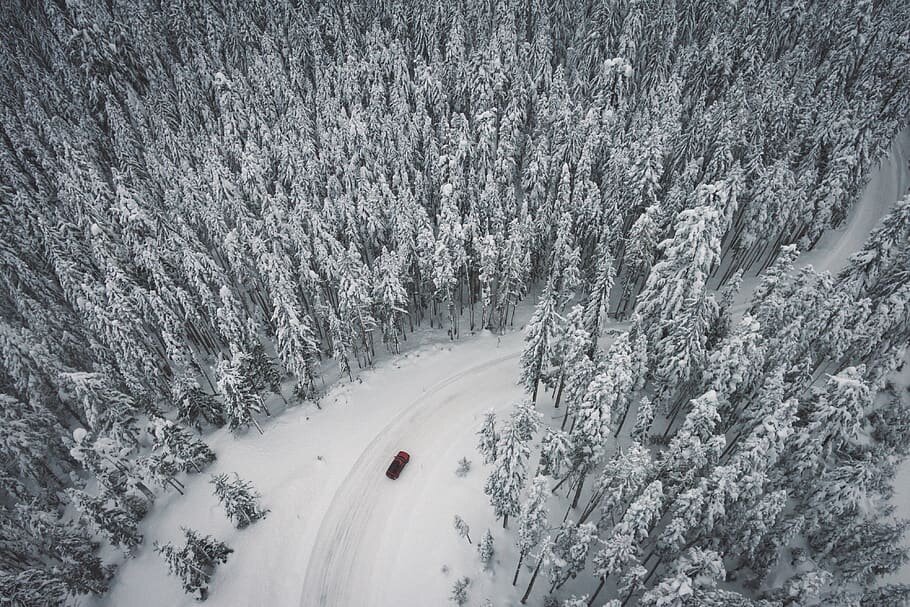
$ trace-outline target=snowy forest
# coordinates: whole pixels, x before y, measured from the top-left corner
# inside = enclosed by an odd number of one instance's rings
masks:
[[[456,349],[475,334],[519,335],[518,361],[506,379],[526,395],[470,430],[486,507],[514,544],[494,582],[516,597],[485,605],[593,606],[894,606],[910,602],[910,587],[888,577],[910,561],[904,520],[893,512],[894,477],[910,448],[910,396],[898,381],[910,340],[910,198],[905,190],[842,268],[827,272],[796,261],[843,223],[910,116],[910,5],[904,0],[344,0],[8,0],[0,10],[0,599],[2,606],[56,606],[101,599],[132,555],[147,551],[200,600],[215,569],[238,557],[226,543],[186,527],[182,547],[144,536],[144,520],[163,498],[176,499],[221,456],[206,441],[219,427],[268,446],[270,421],[297,406],[320,410],[335,384],[354,385],[380,361],[400,356],[427,332]],[[253,484],[227,471],[204,479],[233,526],[251,534],[272,517]],[[451,592],[422,604],[482,604],[466,577]],[[493,537],[474,530],[482,561],[493,558]],[[467,521],[456,515],[457,533],[471,542]]]

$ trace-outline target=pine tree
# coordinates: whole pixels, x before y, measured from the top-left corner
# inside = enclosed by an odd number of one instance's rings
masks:
[[[598,338],[608,318],[610,303],[610,297],[616,273],[614,266],[614,259],[611,253],[609,241],[613,238],[611,233],[605,231],[601,236],[596,253],[596,263],[594,281],[584,309],[585,328],[592,338],[591,348],[587,354],[592,355],[596,347]]]
[[[518,515],[519,507],[519,496],[526,479],[526,468],[530,450],[529,446],[520,433],[511,423],[507,423],[503,429],[496,446],[497,456],[494,467],[485,484],[484,491],[489,497],[497,519],[502,517],[504,529],[507,525],[509,516]]]
[[[237,473],[232,481],[226,474],[212,475],[210,482],[214,487],[214,494],[224,507],[228,518],[232,520],[237,528],[241,529],[265,517],[270,510],[259,507],[260,494],[255,490],[250,482],[240,479]]]
[[[467,577],[462,577],[457,580],[454,585],[449,599],[457,605],[462,606],[466,604],[468,600],[467,588],[470,584],[470,579]]]
[[[400,336],[403,332],[400,319],[407,313],[407,293],[401,280],[401,267],[402,263],[397,253],[388,251],[384,246],[376,263],[373,289],[374,299],[379,303],[381,311],[380,316],[382,327],[383,340],[389,350],[397,354],[400,350]]]
[[[521,508],[518,521],[517,540],[519,551],[519,556],[513,580],[513,587],[517,582],[518,576],[523,562],[533,548],[539,544],[547,527],[548,517],[546,506],[546,500],[548,492],[546,479],[539,475],[533,482],[529,490],[528,495]]]
[[[579,525],[571,521],[567,521],[562,524],[549,548],[548,553],[545,558],[548,568],[547,574],[551,582],[550,593],[560,588],[584,570],[592,543],[597,539],[597,528],[592,522]]]
[[[472,543],[470,536],[470,527],[457,513],[454,517],[454,527],[459,536],[465,538],[471,545]]]
[[[249,374],[251,362],[251,356],[235,349],[230,360],[222,360],[218,365],[218,384],[224,403],[225,413],[228,419],[229,426],[233,431],[253,423],[261,435],[263,431],[252,414],[267,412],[262,397],[256,388],[255,381]]]
[[[82,491],[70,488],[66,492],[73,505],[79,512],[82,519],[96,532],[104,536],[112,545],[121,546],[128,551],[139,545],[142,541],[143,536],[138,532],[137,522],[129,514],[118,507],[108,504],[101,498],[91,496]]]
[[[182,527],[181,529],[185,537],[185,544],[182,548],[178,549],[170,542],[163,544],[155,542],[154,547],[156,552],[160,554],[167,564],[169,573],[180,578],[184,591],[188,594],[194,594],[198,592],[198,600],[205,600],[208,595],[208,586],[215,569],[219,563],[225,563],[233,550],[223,543],[209,536],[201,536],[194,530]]]
[[[530,442],[541,423],[542,413],[536,410],[533,403],[525,398],[516,402],[513,406],[510,418],[510,423],[523,441]]]
[[[0,592],[6,601],[11,605],[25,605],[37,607],[53,607],[65,604],[73,594],[63,578],[56,569],[45,567],[29,567],[18,571],[0,571]]]
[[[555,344],[557,332],[557,327],[560,321],[556,311],[558,304],[552,277],[548,282],[532,317],[527,326],[525,338],[526,345],[521,358],[521,366],[522,370],[521,381],[527,392],[531,394],[532,401],[536,403],[539,383],[548,370],[545,366],[550,357],[550,353]]]
[[[213,396],[205,392],[193,377],[186,375],[174,379],[171,388],[171,394],[174,402],[177,407],[177,420],[186,425],[192,426],[201,432],[203,420],[212,425],[219,427],[226,423],[221,406]]]
[[[826,457],[858,442],[863,416],[871,405],[871,392],[862,379],[863,369],[848,367],[838,374],[830,377],[823,391],[819,391],[808,417],[808,424],[794,439],[793,465],[799,470],[814,471],[819,469]]]
[[[484,569],[488,569],[492,568],[493,557],[495,553],[494,546],[494,539],[490,530],[488,528],[478,546],[478,549],[480,559],[484,566]]]
[[[654,266],[636,305],[633,327],[641,330],[646,337],[649,356],[656,375],[665,386],[673,388],[690,379],[702,366],[705,353],[706,316],[710,316],[710,301],[706,289],[708,276],[718,261],[725,224],[724,214],[732,195],[728,182],[699,186],[696,195],[696,204],[693,208],[680,212],[677,218],[674,237],[661,243],[664,258]]]
[[[496,431],[495,424],[495,414],[492,410],[485,414],[483,425],[477,433],[480,438],[477,447],[483,458],[484,464],[490,464],[495,462],[497,458],[497,448],[500,438],[500,434]]]
[[[199,472],[210,463],[216,459],[216,455],[206,444],[172,422],[160,418],[155,420],[153,427],[155,439],[152,449],[161,449],[165,455],[170,457],[178,463],[182,470],[188,472],[192,471]]]
[[[538,468],[538,474],[558,478],[566,467],[570,465],[570,455],[574,449],[567,433],[547,427],[545,434],[540,443],[540,458]]]
[[[649,433],[652,422],[653,423],[655,412],[651,400],[644,395],[639,401],[636,412],[636,417],[635,424],[630,433],[630,438],[635,441],[642,443],[646,443]]]

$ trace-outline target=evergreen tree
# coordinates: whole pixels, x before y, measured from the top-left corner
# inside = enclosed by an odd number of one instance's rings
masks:
[[[219,563],[225,563],[233,550],[223,543],[209,536],[200,536],[196,531],[186,528],[181,528],[185,538],[185,545],[179,549],[169,542],[164,544],[154,543],[155,552],[160,554],[168,566],[169,573],[176,576],[181,580],[184,590],[188,594],[198,594],[198,600],[205,600],[208,595],[208,586],[215,569]]]
[[[171,394],[178,411],[177,420],[181,423],[192,426],[201,432],[203,421],[218,427],[222,426],[226,422],[221,406],[213,396],[205,392],[194,378],[188,375],[174,378],[171,388]]]
[[[467,577],[463,577],[456,580],[449,599],[457,605],[462,606],[466,604],[468,600],[467,588],[470,584],[470,579]]]
[[[256,388],[255,381],[250,375],[251,356],[235,349],[230,360],[222,360],[218,365],[218,385],[224,402],[225,412],[228,419],[229,427],[233,430],[253,424],[262,435],[262,430],[255,418],[253,413],[267,413],[262,397]]]
[[[519,551],[519,556],[513,580],[513,587],[517,582],[518,576],[523,562],[533,548],[539,544],[547,527],[547,511],[546,507],[547,489],[547,480],[539,475],[533,482],[529,490],[528,495],[521,508],[518,521],[517,540]]]
[[[199,472],[210,463],[216,459],[216,455],[205,443],[189,434],[186,430],[167,420],[160,418],[155,420],[153,428],[155,439],[152,449],[161,449],[165,455],[176,461],[183,471],[188,472],[192,471]]]
[[[259,507],[260,494],[255,490],[250,482],[240,479],[237,473],[232,481],[226,474],[212,475],[210,482],[214,487],[214,494],[224,507],[228,518],[232,520],[237,528],[241,529],[265,517],[270,510]]]
[[[479,435],[478,450],[482,456],[485,464],[490,464],[495,462],[497,458],[497,448],[500,438],[500,434],[496,431],[495,424],[495,414],[492,410],[485,414],[483,425],[477,434]]]
[[[729,183],[722,182],[700,186],[696,194],[696,203],[693,208],[680,212],[677,218],[674,237],[661,243],[663,259],[654,266],[636,305],[633,325],[641,330],[646,337],[649,357],[661,383],[672,388],[688,380],[701,368],[705,354],[706,318],[710,316],[710,300],[706,290],[708,277],[719,259],[721,241],[725,227],[725,213],[732,196]]]
[[[471,545],[472,543],[470,536],[470,527],[457,513],[454,517],[454,527],[456,531],[460,537],[464,537]]]
[[[592,338],[590,356],[596,347],[597,341],[609,314],[610,296],[615,278],[614,260],[610,250],[609,242],[613,235],[605,231],[601,236],[596,253],[596,264],[593,284],[584,309],[585,327]]]
[[[507,423],[502,430],[501,435],[496,445],[497,457],[494,463],[494,469],[489,476],[484,487],[484,491],[489,497],[497,519],[501,518],[506,529],[509,517],[518,514],[519,508],[519,496],[526,479],[526,469],[530,448],[520,431],[514,427],[511,423]]]
[[[549,548],[547,555],[545,559],[548,566],[548,576],[551,582],[550,593],[560,588],[570,580],[575,578],[586,566],[589,551],[592,544],[597,538],[597,528],[592,522],[579,525],[571,521],[567,521],[562,524]]]
[[[540,443],[540,457],[538,469],[539,474],[556,478],[560,477],[561,473],[570,463],[570,455],[573,451],[573,447],[568,435],[563,431],[547,428],[545,434]]]
[[[550,351],[554,347],[557,333],[557,327],[560,321],[556,311],[558,304],[552,278],[547,284],[526,330],[525,340],[527,344],[522,354],[521,361],[522,374],[521,379],[526,391],[531,394],[532,401],[536,402],[539,383],[548,370],[545,366],[550,357]]]
[[[480,559],[484,566],[484,569],[488,569],[492,568],[492,563],[495,552],[494,547],[494,539],[489,529],[487,529],[478,547]]]
[[[113,545],[120,546],[129,551],[140,544],[143,536],[138,532],[137,522],[129,514],[118,507],[105,503],[104,499],[91,496],[82,491],[70,488],[66,493],[83,520],[97,533],[101,534]]]

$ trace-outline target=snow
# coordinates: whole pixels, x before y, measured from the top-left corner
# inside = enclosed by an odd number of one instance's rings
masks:
[[[812,250],[800,254],[794,264],[797,269],[811,265],[818,272],[827,271],[836,274],[846,263],[850,256],[859,251],[868,236],[884,216],[910,189],[910,127],[903,129],[891,143],[891,147],[878,166],[874,168],[859,200],[850,210],[844,223],[839,228],[826,231]],[[744,277],[740,290],[731,309],[736,323],[749,306],[749,299],[761,277],[750,274],[748,278]]]
[[[152,543],[179,539],[181,525],[192,527],[226,542],[236,552],[215,572],[207,605],[359,605],[423,604],[425,597],[435,597],[430,603],[443,604],[456,578],[466,574],[473,579],[468,595],[478,597],[485,586],[476,550],[451,528],[454,514],[463,516],[479,540],[491,515],[481,488],[485,474],[478,462],[474,432],[489,409],[504,411],[523,393],[516,383],[522,341],[519,330],[501,338],[485,332],[456,345],[428,345],[384,363],[374,371],[362,373],[362,382],[338,385],[322,399],[322,411],[308,406],[293,408],[265,423],[263,437],[254,431],[235,438],[223,430],[206,437],[219,459],[202,474],[186,478],[186,496],[171,494],[160,498],[140,529],[147,536],[136,557],[123,563],[110,592],[96,604],[114,606],[194,605],[152,549]],[[208,474],[236,472],[264,495],[262,504],[271,510],[267,518],[243,530],[234,530],[212,493]],[[409,452],[412,460],[396,482],[385,478],[384,469],[399,448]],[[462,480],[454,474],[463,455],[479,464]],[[497,544],[504,543],[494,527]],[[447,563],[450,574],[440,571]]]
[[[814,249],[801,255],[797,261],[798,266],[812,265],[816,270],[836,273],[843,267],[850,256],[859,250],[870,233],[893,205],[907,193],[910,188],[910,169],[907,164],[910,159],[910,127],[900,133],[892,143],[891,148],[882,161],[873,171],[860,199],[852,208],[843,226],[836,230],[827,231]]]
[[[375,370],[361,373],[361,381],[336,385],[322,400],[322,411],[310,405],[293,408],[265,422],[263,437],[251,431],[235,438],[224,429],[206,437],[219,458],[205,473],[186,479],[186,496],[171,494],[160,498],[141,528],[146,537],[136,557],[123,564],[108,595],[92,602],[100,606],[180,606],[196,604],[167,573],[163,561],[152,551],[152,543],[178,539],[183,524],[227,542],[235,551],[213,577],[208,605],[331,606],[444,605],[456,580],[468,575],[470,603],[516,604],[529,576],[524,570],[516,588],[509,585],[517,558],[513,535],[496,524],[482,489],[489,466],[481,466],[475,436],[487,411],[505,412],[521,395],[518,362],[523,344],[520,330],[500,337],[484,332],[455,344],[427,345],[377,365]],[[910,130],[899,135],[841,228],[827,233],[813,251],[801,255],[797,263],[836,272],[909,186]],[[267,518],[241,531],[235,530],[212,494],[207,473],[236,472],[263,493],[263,506],[272,510]],[[476,543],[489,527],[496,541],[493,572],[484,572],[475,545],[470,545],[451,528],[456,513],[470,525]],[[910,465],[900,468],[897,485],[900,514],[910,517]],[[399,448],[411,453],[411,461],[397,481],[389,481],[382,472]],[[463,479],[455,475],[459,459],[465,456],[476,463]],[[755,281],[745,281],[735,311],[741,314]],[[582,578],[566,591],[592,590]],[[548,584],[540,579],[534,597]]]

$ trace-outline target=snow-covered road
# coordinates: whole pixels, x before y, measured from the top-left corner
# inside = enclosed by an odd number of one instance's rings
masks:
[[[491,408],[501,409],[522,395],[516,383],[518,349],[514,338],[504,340],[503,348],[491,350],[488,355],[500,355],[479,363],[474,359],[468,359],[469,366],[452,368],[453,374],[424,391],[385,426],[377,429],[375,437],[364,449],[332,499],[310,555],[301,601],[302,606],[329,606],[414,604],[409,601],[420,596],[419,581],[429,574],[439,575],[440,564],[428,559],[433,543],[439,543],[439,529],[426,535],[425,523],[443,513],[443,519],[451,519],[454,513],[441,498],[458,479],[453,475],[458,459],[472,453],[459,451],[461,441],[452,438],[479,422],[483,414]],[[390,481],[383,474],[392,456],[400,449],[408,450],[412,460],[397,481]],[[395,394],[375,394],[377,399],[390,398]]]

